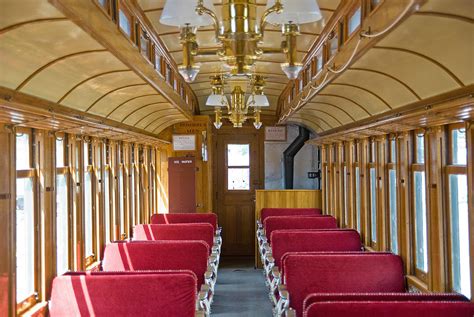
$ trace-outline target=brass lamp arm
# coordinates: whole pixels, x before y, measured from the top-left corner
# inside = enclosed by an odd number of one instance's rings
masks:
[[[267,19],[270,14],[275,13],[279,14],[284,11],[283,10],[284,8],[282,4],[281,5],[281,0],[276,0],[274,5],[266,10],[263,14],[260,21],[260,37],[263,38]]]
[[[213,22],[216,35],[216,39],[220,39],[221,38],[219,28],[219,21],[216,14],[211,10],[205,7],[203,3],[203,0],[198,0],[198,3],[195,9],[196,13],[198,13],[200,15],[206,14],[211,17],[211,18]]]

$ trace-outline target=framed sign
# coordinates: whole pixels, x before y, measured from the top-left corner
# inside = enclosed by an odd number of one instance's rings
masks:
[[[173,150],[176,151],[195,151],[196,149],[196,137],[193,133],[189,135],[173,135],[172,138]]]
[[[286,126],[266,126],[265,129],[265,141],[277,141],[286,142],[287,138],[287,133]]]

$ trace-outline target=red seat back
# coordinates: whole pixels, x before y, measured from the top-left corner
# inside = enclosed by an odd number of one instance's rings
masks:
[[[283,281],[287,286],[290,295],[290,307],[296,310],[298,316],[302,316],[303,301],[310,293],[346,293],[363,292],[368,293],[405,292],[405,282],[402,259],[398,256],[390,253],[376,252],[322,252],[318,253],[287,253],[282,257]]]
[[[275,260],[275,264],[279,267],[281,266],[281,257],[288,252],[300,252],[323,251],[362,251],[362,246],[359,233],[355,230],[351,229],[331,229],[329,230],[276,230],[271,233],[272,249],[272,255]]]
[[[120,242],[107,244],[104,253],[104,259],[102,263],[102,267],[104,271],[128,271],[151,270],[190,270],[196,275],[198,280],[197,287],[200,288],[200,285],[204,284],[204,275],[207,269],[209,249],[206,243],[202,241],[136,241],[132,242]]]
[[[93,273],[75,272],[69,273],[56,277],[53,281],[51,299],[49,306],[50,316],[167,316],[173,317],[194,316],[196,304],[196,278],[192,272],[186,271],[169,271],[165,272],[151,271],[149,272],[97,272]]]
[[[345,317],[349,316],[354,317],[446,317],[472,317],[474,314],[474,304],[467,302],[455,302],[417,301],[403,302],[394,301],[372,302],[324,302],[312,304],[305,312],[304,317],[324,317],[328,316],[335,317]]]
[[[214,231],[212,225],[208,224],[171,224],[167,225],[136,225],[134,228],[133,240],[201,240],[207,243],[208,247],[212,248],[214,241]]]
[[[462,295],[453,293],[324,293],[326,294],[317,293],[315,294],[310,294],[305,298],[303,306],[303,311],[306,311],[309,306],[314,303],[332,301],[469,301],[466,297]]]
[[[332,216],[321,215],[321,216],[312,217],[308,216],[271,216],[266,218],[264,222],[265,234],[271,244],[271,235],[272,231],[276,230],[291,229],[337,229],[337,223],[336,219]]]
[[[322,210],[319,208],[262,208],[261,211],[260,219],[262,224],[268,216],[289,216],[322,214]]]
[[[188,223],[208,223],[212,225],[215,231],[217,228],[217,215],[213,213],[173,213],[169,214],[155,214],[151,216],[151,224],[167,224]]]

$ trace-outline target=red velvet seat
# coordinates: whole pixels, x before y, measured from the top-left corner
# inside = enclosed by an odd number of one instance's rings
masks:
[[[474,304],[469,302],[418,301],[398,302],[400,301],[385,301],[363,302],[350,301],[336,302],[324,302],[312,304],[304,314],[305,317],[324,317],[328,316],[335,317],[392,317],[470,317],[474,316]]]
[[[133,241],[142,240],[200,240],[206,242],[210,251],[214,243],[214,231],[213,226],[209,224],[200,223],[198,224],[183,224],[153,225],[136,225],[134,229]]]
[[[156,316],[179,317],[194,317],[196,309],[196,276],[191,271],[168,271],[164,272],[154,271],[147,272],[96,272],[92,273],[76,272],[67,273],[57,277],[53,281],[51,299],[49,306],[49,312],[51,317],[78,316]]]
[[[402,259],[398,256],[390,253],[378,252],[316,252],[314,253],[286,253],[282,258],[282,274],[284,283],[290,299],[289,306],[295,310],[298,316],[302,316],[303,301],[310,293],[352,293],[357,292],[372,293],[405,292],[405,280]]]
[[[327,293],[325,294],[317,293],[315,294],[310,294],[305,298],[303,306],[303,311],[306,311],[308,307],[314,303],[333,301],[395,301],[399,302],[408,301],[459,301],[457,302],[469,301],[465,296],[453,293]]]
[[[318,215],[322,214],[322,210],[319,208],[262,208],[261,210],[260,219],[261,223],[263,223],[267,217],[272,216],[287,216]]]
[[[155,214],[151,216],[151,224],[169,224],[190,223],[208,223],[212,225],[215,232],[217,229],[217,215],[213,213],[172,213],[168,214]]]
[[[271,234],[274,230],[293,229],[337,229],[337,223],[336,219],[332,216],[321,215],[316,217],[300,216],[271,216],[266,218],[263,224],[265,230],[265,234],[271,245]]]
[[[198,283],[197,284],[198,290],[205,282],[204,276],[208,268],[208,261],[209,249],[206,243],[202,241],[135,241],[133,242],[120,242],[107,244],[104,253],[104,259],[102,262],[102,269],[105,271],[129,271],[152,270],[187,270],[191,271],[196,275]]]
[[[276,266],[280,267],[281,265],[280,261],[283,255],[288,252],[300,252],[323,251],[362,251],[362,246],[359,233],[355,230],[351,229],[330,229],[328,230],[276,230],[271,233],[271,237],[272,245],[271,244],[272,254]]]

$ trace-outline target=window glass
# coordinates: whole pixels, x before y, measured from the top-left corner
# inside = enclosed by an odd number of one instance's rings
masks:
[[[371,8],[372,10],[381,3],[382,0],[370,0]]]
[[[377,215],[376,194],[376,172],[375,168],[370,168],[370,195],[371,203],[370,201],[371,209],[371,240],[374,242],[378,241],[377,240]]]
[[[103,7],[106,8],[107,4],[107,0],[98,0],[99,4]]]
[[[17,302],[21,302],[35,293],[35,243],[34,235],[35,231],[34,218],[34,202],[33,179],[29,178],[19,178],[16,184],[16,290]],[[18,152],[22,148],[17,148]]]
[[[162,69],[161,64],[161,55],[157,54],[155,54],[155,68],[157,71],[157,72],[161,74]]]
[[[414,171],[414,186],[415,220],[415,234],[416,256],[416,268],[425,272],[427,272],[428,268],[427,233],[426,199],[425,178],[425,172],[419,171]]]
[[[360,26],[361,20],[361,7],[358,7],[357,9],[348,20],[348,35],[350,35]]]
[[[131,222],[132,226],[136,224],[135,215],[135,202],[134,198],[135,188],[135,169],[133,165],[130,171],[131,175],[130,180],[131,178],[130,185],[130,208],[131,208],[130,212]],[[154,172],[150,173],[152,179],[153,179]],[[153,193],[153,192],[154,191],[150,192]]]
[[[105,169],[104,176],[104,206],[105,238],[105,243],[110,242],[110,192],[109,171]]]
[[[452,287],[454,291],[461,293],[469,298],[471,297],[470,286],[470,272],[469,239],[469,228],[467,182],[467,175],[449,175],[449,200],[450,212],[451,252],[451,269]]]
[[[132,32],[131,29],[131,22],[128,15],[121,9],[119,11],[119,25],[120,29],[130,37]]]
[[[424,163],[424,136],[425,135],[420,134],[416,135],[416,163]]]
[[[391,139],[390,141],[391,155],[390,159],[391,163],[396,163],[397,160],[396,159],[397,154],[396,149],[396,141],[395,139]]]
[[[249,150],[249,144],[228,144],[227,147],[227,152],[228,166],[249,166],[250,159]]]
[[[69,224],[68,215],[68,196],[67,179],[67,175],[63,174],[58,174],[56,177],[56,226],[57,232],[56,236],[57,246],[57,252],[56,256],[57,262],[57,274],[60,275],[68,271],[69,267],[69,255],[68,257],[69,251],[68,240],[69,242],[68,231]]]
[[[397,178],[396,174],[396,170],[390,168],[389,173],[389,201],[390,223],[390,248],[392,252],[398,254],[398,227],[397,222],[398,218],[397,213],[397,203],[396,186]]]
[[[452,131],[452,163],[455,165],[466,165],[467,163],[467,157],[466,136],[465,129],[456,129]]]
[[[360,233],[361,227],[361,208],[360,189],[360,173],[358,165],[355,169],[355,190],[356,214],[356,228]]]
[[[337,31],[334,31],[334,35],[332,39],[329,40],[329,58],[330,58],[336,54],[338,50],[338,36]]]
[[[344,223],[346,227],[349,223],[349,206],[348,187],[348,182],[349,178],[347,174],[347,167],[348,166],[344,165],[343,170],[343,180],[344,200]]]
[[[249,168],[229,168],[228,171],[228,190],[249,190],[250,188],[250,173]]]
[[[126,233],[125,232],[125,224],[124,203],[124,196],[123,175],[123,170],[121,167],[119,170],[119,180],[118,178],[119,184],[118,183],[119,191],[119,208],[120,234]]]
[[[84,209],[85,216],[84,214],[85,228],[85,253],[86,257],[93,255],[93,228],[92,217],[93,219],[92,212],[92,181],[90,172],[86,172],[84,180]]]
[[[64,148],[64,138],[58,139],[57,137],[56,142],[56,167],[63,167],[65,166],[65,162],[64,157],[65,157]]]
[[[20,134],[16,136],[16,169],[19,170],[24,170],[29,169],[31,168],[30,161],[30,144],[29,135],[25,133],[24,134]]]

